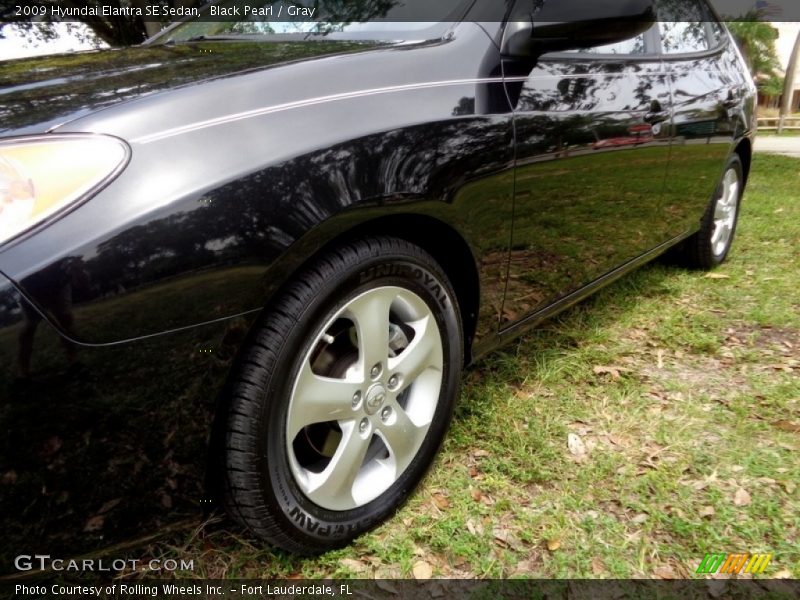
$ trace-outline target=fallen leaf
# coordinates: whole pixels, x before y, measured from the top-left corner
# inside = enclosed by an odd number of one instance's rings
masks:
[[[569,433],[567,437],[567,442],[569,451],[572,455],[580,457],[586,455],[586,449],[585,445],[581,439],[578,435],[573,433]]]
[[[476,488],[471,488],[470,492],[471,496],[474,501],[478,502],[482,499],[483,495],[483,494],[480,489]]]
[[[647,521],[648,517],[648,515],[644,513],[640,513],[631,519],[632,523],[637,524],[642,524]]]
[[[679,575],[676,573],[672,567],[667,565],[659,567],[653,570],[653,576],[658,579],[678,579]]]
[[[795,482],[788,480],[784,481],[779,481],[780,485],[784,487],[785,491],[789,494],[793,494],[797,488],[797,486]]]
[[[83,530],[85,532],[90,532],[97,531],[103,528],[105,519],[105,516],[101,515],[97,515],[90,518],[86,523]]]
[[[450,507],[450,504],[446,497],[439,493],[434,493],[432,496],[433,502],[438,509],[444,510]]]
[[[469,532],[473,535],[482,535],[484,532],[484,527],[480,522],[476,523],[471,519],[468,519],[466,523],[467,528]]]
[[[161,503],[163,507],[168,509],[172,508],[173,504],[172,497],[166,494],[162,494],[161,499]]]
[[[800,433],[800,423],[796,423],[785,420],[780,420],[778,421],[772,422],[772,425],[780,430],[795,433]]]
[[[500,544],[515,550],[521,549],[522,545],[518,539],[513,534],[510,529],[503,527],[497,527],[493,529],[493,535],[496,541]]]
[[[433,570],[430,564],[424,561],[418,561],[412,566],[412,571],[415,579],[423,580],[432,578]]]
[[[699,515],[701,517],[710,517],[716,515],[715,510],[713,506],[705,506],[700,510]]]
[[[593,372],[597,375],[610,375],[615,381],[621,378],[620,372],[625,370],[619,367],[607,366],[598,365],[593,367]]]
[[[561,548],[561,540],[558,538],[553,538],[546,541],[546,546],[549,551],[553,552]]]
[[[622,446],[624,445],[624,441],[622,437],[614,434],[609,434],[608,436],[608,440],[614,445],[618,446]]]
[[[718,273],[708,273],[704,278],[718,280],[730,279],[730,276],[724,274]]]
[[[472,452],[472,456],[476,457],[477,458],[486,457],[490,456],[490,454],[487,450],[479,449]]]
[[[339,565],[351,571],[356,572],[362,572],[366,570],[367,566],[363,563],[361,561],[349,558],[339,559]]]
[[[98,514],[104,514],[110,511],[114,508],[121,502],[122,498],[117,498],[104,503],[101,507],[98,512]]]
[[[477,478],[479,474],[479,472],[476,466],[472,465],[469,468],[469,474],[471,478]]]
[[[734,495],[734,506],[747,506],[751,504],[751,497],[749,493],[743,488],[738,488]]]
[[[772,578],[777,579],[791,579],[793,578],[793,574],[789,570],[785,569],[779,571],[772,575]]]
[[[591,562],[592,573],[596,576],[600,576],[606,572],[606,568],[605,565],[601,559],[597,557],[594,557]]]
[[[3,474],[2,479],[2,484],[13,484],[17,482],[18,476],[15,470],[9,470]]]

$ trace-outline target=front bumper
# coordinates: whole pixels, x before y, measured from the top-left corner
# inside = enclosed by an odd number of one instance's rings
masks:
[[[65,557],[93,553],[112,544],[156,533],[165,526],[194,517],[211,504],[205,481],[210,432],[219,409],[216,401],[243,333],[250,326],[240,318],[118,345],[88,347],[69,342],[36,312],[8,279],[0,275],[0,526],[0,575],[14,572],[14,557],[20,554],[47,554]],[[47,318],[69,322],[73,310],[67,290],[55,295]]]

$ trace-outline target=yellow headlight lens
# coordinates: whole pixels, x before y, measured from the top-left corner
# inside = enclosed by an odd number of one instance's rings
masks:
[[[113,138],[98,136],[62,136],[0,143],[0,245],[79,200],[99,186],[121,166],[127,157],[127,150],[123,143]]]

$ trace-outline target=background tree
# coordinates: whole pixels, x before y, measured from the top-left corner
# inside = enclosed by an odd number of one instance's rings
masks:
[[[782,133],[786,118],[792,112],[792,108],[798,66],[800,66],[800,32],[798,32],[788,66],[783,93],[783,99],[779,116],[779,120],[778,133]]]
[[[32,21],[30,17],[20,17],[16,15],[16,9],[13,0],[3,0],[0,4],[0,37],[4,27],[13,26],[23,29],[31,40],[46,41],[58,37],[49,12],[50,7],[75,8],[84,6],[122,8],[134,7],[139,8],[144,12],[147,6],[160,6],[174,8],[187,8],[204,4],[204,0],[38,0],[32,4],[48,7],[48,16]],[[167,24],[169,20],[158,21],[153,18],[129,17],[81,16],[71,20],[71,24],[85,24],[96,39],[113,47],[126,46],[138,44],[159,31]],[[71,32],[75,35],[80,29],[75,26]]]
[[[750,67],[752,75],[756,81],[761,95],[770,98],[776,98],[781,95],[783,88],[783,78],[780,74],[781,65],[776,50],[776,41],[778,37],[778,31],[769,23],[760,21],[760,13],[749,13],[740,19],[728,22],[728,26],[742,51]]]

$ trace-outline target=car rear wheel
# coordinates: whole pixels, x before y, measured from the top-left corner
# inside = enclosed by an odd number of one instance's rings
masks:
[[[448,426],[459,387],[463,356],[461,324],[453,288],[433,258],[421,249],[400,239],[377,237],[340,247],[300,274],[264,315],[233,382],[226,438],[226,499],[232,514],[258,536],[293,553],[314,554],[339,547],[383,521],[409,496],[431,463]]]
[[[745,184],[742,163],[738,155],[734,154],[729,160],[716,193],[709,205],[701,223],[701,229],[679,247],[678,254],[683,263],[690,268],[709,270],[723,263],[729,254],[737,226],[740,206]]]

